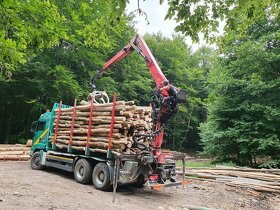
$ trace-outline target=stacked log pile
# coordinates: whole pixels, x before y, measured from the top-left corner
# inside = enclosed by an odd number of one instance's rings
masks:
[[[23,144],[0,144],[0,160],[4,160],[19,161],[24,161],[29,160],[30,156],[30,147],[27,146]]]
[[[214,168],[186,168],[186,175],[189,176],[201,178],[214,180],[215,182],[219,182],[224,183],[229,186],[247,188],[252,189],[257,191],[275,193],[280,193],[280,169],[254,169],[250,168],[228,167],[218,167]]]
[[[136,106],[133,101],[126,102],[124,101],[117,101],[115,107],[114,124],[112,138],[112,148],[114,152],[134,154],[140,150],[133,146],[134,144],[132,136],[135,133],[142,133],[146,134],[151,133],[152,125],[151,113],[152,107]],[[89,146],[91,151],[106,151],[108,147],[108,141],[110,132],[112,116],[112,103],[108,103],[106,104],[93,104],[91,129],[90,130],[90,135]],[[87,143],[91,103],[83,103],[83,105],[76,106],[72,139],[72,148],[79,150],[84,151]],[[69,143],[74,106],[73,108],[63,108],[60,113],[58,129],[57,131],[56,146],[60,148],[67,148]],[[57,113],[54,122],[54,127],[57,121],[58,115]],[[149,142],[148,141],[142,142],[148,146]],[[53,136],[49,141],[53,143]],[[54,112],[59,113],[58,108]]]

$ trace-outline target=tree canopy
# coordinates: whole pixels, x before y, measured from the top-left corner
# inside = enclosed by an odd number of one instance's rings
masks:
[[[279,1],[275,0],[267,0],[263,1],[255,0],[205,0],[201,1],[195,0],[167,0],[169,8],[166,17],[168,19],[174,18],[178,23],[176,30],[181,32],[186,35],[190,36],[195,42],[199,41],[198,33],[201,32],[204,36],[205,39],[215,39],[216,36],[222,21],[225,21],[225,28],[226,33],[233,31],[239,32],[236,34],[242,35],[246,33],[247,29],[251,27],[254,24],[267,18],[273,20],[279,16]],[[164,0],[160,0],[161,4]]]
[[[238,1],[212,0],[200,1],[167,0],[169,8],[166,18],[175,18],[178,22],[177,30],[184,34],[168,38],[161,34],[146,34],[144,38],[165,75],[174,86],[187,90],[187,102],[180,105],[180,111],[165,129],[164,147],[182,151],[199,151],[220,161],[233,161],[237,164],[272,167],[279,167],[280,163],[280,108],[280,81],[279,6],[279,2],[271,0],[263,1]],[[124,10],[128,1],[100,1],[74,0],[64,1],[52,0],[48,1],[26,0],[13,1],[1,0],[0,8],[0,143],[24,142],[28,138],[32,137],[29,131],[31,123],[56,102],[63,101],[63,103],[71,105],[76,97],[79,100],[85,99],[90,91],[89,80],[103,64],[125,46],[136,32],[132,16],[125,15]],[[148,105],[155,87],[152,77],[142,57],[136,53],[132,53],[104,74],[96,83],[98,89],[108,91],[110,98],[116,91],[119,100],[134,100],[137,104]],[[210,40],[218,28],[220,19],[226,21],[226,30],[221,43],[217,43],[218,50],[203,46],[194,53],[186,43],[184,35],[190,35],[196,42],[200,31]]]
[[[210,91],[207,105],[208,113],[208,121],[201,126],[201,135],[204,146],[205,152],[222,160],[230,160],[245,165],[257,165],[260,159],[264,159],[263,166],[279,166],[280,138],[279,128],[280,122],[280,106],[279,93],[280,89],[279,52],[279,41],[274,37],[277,37],[278,21],[272,22],[261,22],[262,27],[262,31],[257,31],[260,25],[256,25],[251,28],[245,38],[239,40],[233,33],[227,37],[227,43],[223,50],[223,54],[219,66],[211,71],[208,79]]]

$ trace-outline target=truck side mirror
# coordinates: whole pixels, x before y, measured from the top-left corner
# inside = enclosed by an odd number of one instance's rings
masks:
[[[34,121],[32,124],[31,128],[31,132],[34,133],[36,132],[37,124],[38,126],[38,121]]]

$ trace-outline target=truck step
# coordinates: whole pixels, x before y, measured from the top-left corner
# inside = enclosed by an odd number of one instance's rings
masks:
[[[47,154],[46,157],[46,166],[54,167],[60,169],[65,170],[71,172],[73,172],[73,160],[72,158],[68,158],[59,156],[51,155]]]

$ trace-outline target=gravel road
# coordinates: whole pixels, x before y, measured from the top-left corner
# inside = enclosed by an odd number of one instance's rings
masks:
[[[54,169],[48,169],[41,171],[32,170],[28,162],[0,162],[0,210],[5,209],[9,210],[16,209],[87,209],[110,210],[127,209],[140,210],[145,209],[154,210],[158,209],[171,210],[186,210],[192,206],[201,206],[216,209],[250,209],[259,210],[270,209],[275,210],[280,209],[280,196],[237,188],[230,187],[223,184],[206,181],[195,180],[189,185],[184,188],[169,188],[162,191],[153,191],[146,187],[140,189],[129,186],[120,186],[116,195],[116,202],[112,204],[113,192],[104,192],[97,190],[91,185],[84,185],[76,183],[73,177],[73,174]]]

